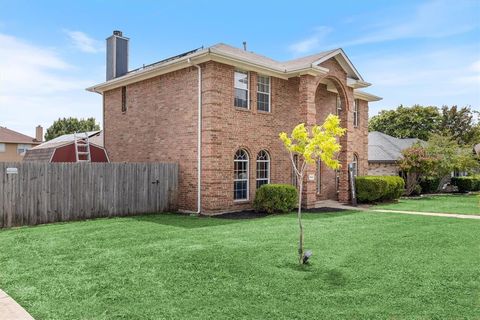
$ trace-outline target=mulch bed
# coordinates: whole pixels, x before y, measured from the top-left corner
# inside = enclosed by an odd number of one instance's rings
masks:
[[[253,210],[245,210],[243,211],[230,212],[212,216],[212,217],[222,219],[248,219],[263,218],[269,215],[265,212],[257,212]],[[336,212],[349,211],[344,209],[324,207],[319,208],[303,209],[302,212],[309,213],[317,213]]]

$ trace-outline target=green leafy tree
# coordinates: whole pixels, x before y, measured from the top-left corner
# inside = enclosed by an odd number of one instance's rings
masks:
[[[405,107],[401,104],[396,110],[386,110],[382,111],[377,115],[372,117],[369,121],[369,131],[377,131],[399,138],[418,138],[427,141],[431,133],[438,131],[439,125],[442,119],[438,109],[433,106],[423,107],[419,105],[415,105],[411,107]]]
[[[475,111],[472,111],[470,107],[459,108],[455,105],[450,108],[447,106],[443,106],[441,110],[441,114],[440,129],[444,134],[453,136],[453,137],[459,144],[471,146],[479,142],[480,132],[480,125],[475,122]]]
[[[337,116],[330,114],[321,126],[313,126],[309,131],[303,123],[296,126],[289,137],[284,131],[279,136],[288,152],[296,175],[299,195],[298,200],[298,210],[297,214],[300,233],[299,234],[299,244],[298,249],[299,261],[300,265],[305,263],[304,254],[304,237],[301,210],[303,183],[306,168],[309,164],[313,164],[320,158],[324,164],[333,169],[340,169],[340,164],[336,157],[341,148],[337,138],[341,136],[345,133],[345,129],[340,127],[340,120]],[[293,159],[296,154],[298,157],[298,163]]]
[[[415,189],[422,179],[429,176],[437,176],[436,170],[439,159],[429,155],[426,149],[420,145],[415,145],[402,151],[403,158],[398,162],[401,171],[406,182],[405,185],[407,195],[412,194],[415,190]]]
[[[75,133],[76,132],[80,132],[95,131],[100,130],[100,126],[96,122],[93,117],[85,119],[80,119],[69,117],[56,120],[46,131],[45,138],[46,141],[50,140],[62,135]]]

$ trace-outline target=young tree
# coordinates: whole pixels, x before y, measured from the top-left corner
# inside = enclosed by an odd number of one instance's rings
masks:
[[[299,262],[301,264],[305,263],[304,256],[304,237],[301,210],[303,182],[306,167],[310,164],[314,164],[317,159],[321,159],[327,166],[333,169],[340,169],[340,164],[335,155],[340,151],[341,146],[336,139],[345,133],[345,129],[340,127],[340,120],[337,116],[330,114],[321,126],[314,125],[309,131],[302,122],[293,129],[290,137],[283,131],[279,136],[288,152],[296,175],[299,195],[298,200],[298,209],[297,213],[299,228],[299,244],[298,248]],[[298,164],[294,159],[294,155],[298,155]]]
[[[62,135],[75,133],[76,132],[82,132],[95,131],[100,130],[100,126],[96,122],[94,118],[80,119],[70,117],[56,120],[46,131],[45,138],[46,141],[50,140]]]

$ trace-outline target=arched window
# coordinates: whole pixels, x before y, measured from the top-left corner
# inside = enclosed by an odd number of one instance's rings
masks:
[[[267,151],[263,150],[258,153],[257,157],[256,176],[256,187],[257,189],[261,187],[262,185],[270,183],[270,157]]]
[[[354,153],[353,157],[352,164],[353,175],[356,176],[357,176],[358,172],[358,158],[357,154]]]
[[[339,94],[337,94],[336,99],[336,115],[339,116],[340,116],[342,109],[342,102]]]
[[[248,200],[249,188],[249,157],[247,152],[243,149],[239,149],[236,153],[234,157],[234,200]]]

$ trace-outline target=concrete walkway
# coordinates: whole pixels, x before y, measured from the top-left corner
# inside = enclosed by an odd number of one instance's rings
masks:
[[[34,320],[34,318],[14,300],[8,295],[0,289],[0,320]]]
[[[475,219],[480,220],[480,215],[467,215],[463,214],[443,213],[428,212],[410,211],[397,210],[381,209],[373,209],[375,210],[370,210],[375,212],[390,213],[398,213],[416,215],[434,216],[443,217],[455,218],[466,219]]]

